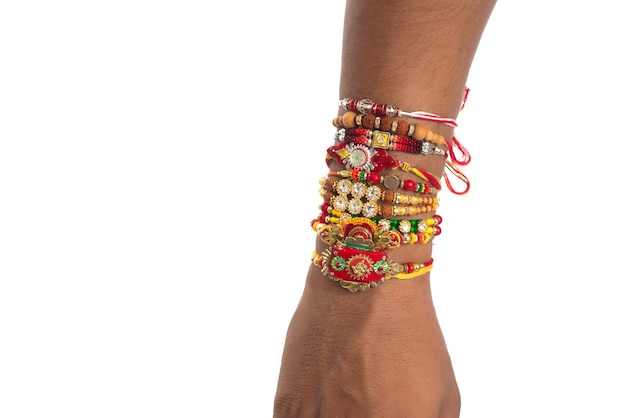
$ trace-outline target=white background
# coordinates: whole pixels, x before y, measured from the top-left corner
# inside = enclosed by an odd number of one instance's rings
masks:
[[[0,2],[0,417],[270,417],[285,331],[302,289],[315,237],[308,224],[318,211],[317,179],[324,174],[323,152],[331,142],[338,88],[343,2],[224,2],[131,0],[102,2]],[[462,392],[464,418],[564,417],[626,417],[624,341],[624,206],[622,202],[624,79],[622,19],[616,2],[534,1],[497,3],[468,77],[470,97],[458,120],[457,135],[473,156],[465,171],[473,185],[466,197],[442,192],[443,233],[435,244],[434,297]]]

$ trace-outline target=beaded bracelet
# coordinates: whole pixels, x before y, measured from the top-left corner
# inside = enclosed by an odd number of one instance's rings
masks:
[[[352,170],[343,170],[335,172],[329,172],[328,176],[334,176],[346,178],[350,178],[361,181],[366,181],[371,184],[381,184],[389,190],[401,189],[422,194],[435,194],[439,191],[430,186],[430,184],[426,183],[419,183],[409,179],[404,180],[394,175],[388,175],[384,176],[374,172],[370,173],[354,169]]]
[[[375,233],[377,237],[384,237],[385,241],[385,248],[397,248],[404,244],[426,244],[432,241],[433,238],[441,234],[441,217],[437,215],[432,217],[420,220],[391,220],[385,219],[381,220],[373,219],[368,219],[376,225],[376,229]],[[325,223],[315,219],[311,224],[311,227],[325,244],[332,245],[343,238],[341,225],[350,220],[344,220],[337,223]]]
[[[446,156],[446,151],[435,144],[424,140],[417,140],[409,136],[395,135],[388,132],[363,128],[352,128],[354,129],[340,128],[335,135],[335,139],[342,142],[360,144],[375,148],[424,155],[435,155]]]
[[[375,224],[380,230],[398,231],[402,233],[407,233],[424,232],[426,228],[431,227],[437,228],[436,235],[441,234],[441,229],[439,226],[443,221],[442,217],[438,214],[428,218],[420,219],[413,219],[391,220],[383,218],[382,219],[370,218],[369,220]],[[318,218],[311,221],[311,226],[314,231],[318,232],[318,228],[329,224],[324,223],[320,218]]]
[[[386,218],[391,217],[413,216],[421,214],[429,213],[434,211],[438,208],[438,199],[434,198],[437,199],[434,203],[421,206],[406,206],[386,204],[380,204],[378,210],[378,214]]]
[[[432,217],[421,219],[410,219],[396,220],[382,219],[374,220],[379,228],[386,230],[396,230],[402,233],[408,233],[425,232],[428,227],[435,227],[435,235],[439,235],[442,229],[438,226],[442,223],[442,217],[439,215],[433,215]]]
[[[340,218],[345,214],[356,215],[362,215],[366,217],[374,217],[379,215],[385,217],[391,217],[414,216],[435,211],[438,207],[438,202],[436,197],[434,202],[430,204],[416,205],[403,205],[379,204],[375,201],[368,201],[364,202],[357,198],[350,199],[342,195],[334,196],[324,202],[328,208],[326,211],[328,215],[333,215]]]
[[[324,218],[329,217],[329,219],[335,218],[339,220],[344,220],[358,215],[370,218],[380,216],[387,218],[394,217],[412,216],[434,212],[438,207],[438,202],[431,204],[419,206],[408,206],[385,204],[379,204],[374,201],[363,202],[358,199],[349,199],[342,196],[334,196],[329,200],[324,202],[320,207]]]
[[[382,190],[377,186],[368,186],[361,182],[344,179],[334,182],[327,178],[323,178],[319,180],[323,187],[319,191],[330,208],[330,213],[340,217],[346,211],[353,215],[362,214],[368,217],[372,217],[379,214],[385,217],[394,216],[412,216],[418,214],[430,212],[436,209],[439,201],[438,197],[414,196]],[[331,192],[325,187],[331,187],[337,194]],[[384,204],[377,204],[380,199],[384,202],[389,202]],[[368,199],[363,203],[362,198]]]
[[[375,185],[368,185],[360,181],[349,178],[345,178],[335,181],[328,177],[323,177],[319,179],[319,183],[322,187],[320,194],[325,198],[330,188],[339,194],[344,196],[351,195],[358,198],[365,197],[369,200],[381,200],[388,203],[413,205],[432,204],[438,200],[432,196],[426,196],[422,193],[410,194],[399,193],[392,190],[383,190],[379,187]]]
[[[344,214],[357,215],[362,215],[366,217],[382,216],[387,217],[392,217],[413,216],[433,212],[438,208],[438,204],[427,205],[423,206],[406,206],[383,204],[377,204],[374,202],[365,202],[355,199],[348,200],[341,197],[338,199],[331,199],[330,202],[324,202],[330,204],[327,214],[340,218],[344,217]]]
[[[432,205],[438,203],[438,198],[433,196],[427,196],[416,194],[415,195],[400,193],[396,193],[390,190],[381,191],[380,187],[376,186],[367,186],[365,183],[357,182],[350,183],[346,178],[335,182],[328,178],[324,177],[319,180],[322,187],[319,192],[324,199],[326,201],[338,196],[348,199],[350,195],[354,198],[359,199],[364,197],[371,202],[376,202],[380,200],[384,202],[396,204],[413,206],[428,205]],[[329,189],[330,188],[336,191],[337,195],[332,193]]]
[[[399,109],[395,105],[389,104],[384,104],[375,102],[370,99],[356,99],[344,98],[339,101],[339,106],[345,110],[349,111],[353,111],[364,114],[371,114],[376,116],[401,117],[405,117],[441,123],[454,127],[457,127],[457,122],[453,119],[440,116],[433,113],[421,111],[413,111],[409,112]]]
[[[429,183],[439,191],[441,188],[441,181],[439,177],[433,174],[412,166],[406,162],[402,162],[387,154],[385,150],[379,149],[375,149],[359,144],[346,144],[346,142],[331,146],[327,149],[326,158],[326,163],[329,168],[332,160],[336,161],[340,164],[349,169],[356,169],[360,171],[379,173],[386,169],[395,169],[399,168],[403,171],[410,172]]]
[[[358,126],[369,129],[378,129],[395,134],[408,136],[418,140],[425,140],[436,144],[447,149],[448,145],[443,135],[437,134],[427,128],[421,124],[410,124],[401,120],[386,116],[378,116],[370,115],[349,111],[344,114],[333,119],[333,125],[337,128],[355,128]]]

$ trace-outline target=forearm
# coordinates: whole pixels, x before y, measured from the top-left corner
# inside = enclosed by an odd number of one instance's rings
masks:
[[[331,264],[328,250],[334,248],[341,251],[346,242],[333,244],[331,239],[317,237],[316,252],[327,257],[316,257],[308,273],[304,292],[287,334],[275,405],[276,417],[376,416],[457,417],[460,405],[455,379],[431,298],[429,273],[405,280],[389,279],[366,291],[349,292],[350,280],[340,286],[328,271]],[[452,1],[347,0],[346,6],[339,99],[370,99],[379,103],[391,104],[408,111],[420,110],[455,120],[461,107],[470,66],[495,0]],[[426,262],[432,258],[432,241],[417,243],[413,241],[385,251],[389,259],[405,266]],[[421,155],[389,151],[392,157],[439,177],[443,175],[446,155]],[[448,124],[418,121],[450,144],[455,130]],[[336,158],[330,162],[329,183],[339,180],[343,162]],[[331,216],[320,215],[320,222],[324,228],[332,223]],[[419,220],[436,214],[433,210],[414,218]],[[405,117],[399,120],[413,124],[418,122]],[[397,173],[405,182],[409,173]],[[340,107],[337,115],[342,116],[346,111]],[[374,254],[364,250],[364,257]],[[330,185],[327,194],[333,199]],[[375,181],[368,177],[369,186]]]
[[[495,4],[495,0],[432,0],[416,1],[394,0],[387,1],[371,0],[347,0],[345,17],[339,97],[366,97],[384,103],[392,103],[406,109],[420,109],[453,118],[458,114],[471,64],[484,28]]]

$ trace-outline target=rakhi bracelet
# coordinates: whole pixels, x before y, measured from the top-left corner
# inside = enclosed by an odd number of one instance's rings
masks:
[[[407,219],[399,220],[381,219],[375,220],[378,227],[387,230],[396,230],[402,233],[412,233],[425,232],[427,228],[433,227],[435,230],[435,235],[439,235],[442,229],[438,226],[442,223],[442,217],[439,215],[433,215],[432,217],[421,219]]]
[[[379,204],[369,201],[365,203],[356,199],[349,200],[340,197],[324,203],[328,204],[327,215],[332,215],[337,218],[342,219],[347,216],[361,215],[367,217],[383,216],[384,217],[392,217],[413,216],[433,212],[439,207],[437,203],[421,206],[407,206],[384,204]]]
[[[452,127],[457,127],[456,119],[448,118],[433,113],[421,111],[406,111],[399,109],[394,105],[390,104],[377,103],[370,99],[356,99],[344,98],[339,101],[339,106],[345,110],[352,111],[364,114],[371,114],[376,116],[401,117],[406,117],[445,124]]]
[[[356,198],[351,199],[344,196],[333,195],[330,199],[319,206],[325,216],[333,216],[342,219],[356,215],[361,215],[370,218],[380,216],[387,218],[392,217],[413,216],[433,212],[438,208],[438,201],[428,204],[411,206],[407,205],[380,204],[375,201],[368,201],[364,202]]]
[[[398,167],[399,161],[395,158],[387,154],[385,150],[372,148],[365,145],[357,144],[348,144],[344,142],[339,144],[330,146],[327,150],[326,155],[326,163],[329,168],[332,160],[334,160],[348,169],[356,169],[368,172],[380,172],[386,169],[393,169]]]
[[[376,129],[400,135],[411,137],[417,140],[425,140],[436,144],[447,149],[448,145],[446,140],[443,136],[432,131],[422,124],[410,124],[404,121],[394,118],[386,116],[378,116],[359,113],[348,111],[342,115],[334,118],[332,124],[337,128],[355,128],[358,126],[368,129]]]
[[[421,219],[411,219],[395,220],[370,218],[369,220],[373,222],[379,229],[393,231],[398,231],[402,233],[410,233],[425,232],[426,228],[433,227],[437,229],[436,234],[437,235],[441,234],[441,229],[439,226],[442,222],[442,217],[439,215],[433,215],[432,217]],[[312,229],[317,232],[320,227],[328,225],[319,219],[314,219],[311,223]]]
[[[421,263],[407,263],[401,264],[388,260],[387,253],[378,251],[364,251],[345,246],[343,247],[332,247],[326,250],[321,254],[313,253],[312,263],[321,269],[322,274],[339,283],[341,287],[352,292],[365,291],[385,281],[392,279],[398,279],[402,280],[415,278],[425,274],[432,270],[434,259]]]
[[[344,142],[327,148],[326,159],[326,164],[330,168],[332,159],[336,161],[341,165],[349,169],[356,169],[362,171],[379,173],[386,169],[396,169],[400,168],[403,171],[410,172],[422,179],[428,182],[437,190],[441,190],[441,179],[432,173],[419,169],[388,155],[386,151],[381,149],[376,149],[359,144],[347,144]]]
[[[385,190],[382,194],[381,201],[389,203],[398,204],[403,204],[412,206],[419,205],[429,205],[438,203],[438,197],[429,197],[392,192],[392,191]]]
[[[377,186],[369,186],[361,182],[344,179],[336,181],[323,177],[320,181],[322,187],[319,192],[329,206],[329,212],[335,216],[339,216],[346,211],[353,215],[362,214],[368,217],[379,215],[388,216],[410,216],[432,211],[437,208],[439,201],[437,197],[410,195],[388,191],[383,191]],[[331,192],[327,188],[332,188],[336,193]],[[378,204],[379,200],[386,203]],[[366,199],[365,203],[362,199]]]
[[[341,128],[335,134],[335,140],[342,142],[360,144],[375,148],[422,155],[435,155],[446,156],[446,151],[434,143],[423,140],[417,140],[409,136],[395,135],[388,132],[377,130],[371,130],[364,128],[355,128],[351,129]]]
[[[389,231],[389,243],[387,247],[388,249],[398,248],[402,245],[427,244],[431,242],[439,234],[435,228],[430,227],[424,232],[415,233],[413,232],[401,234],[399,231]],[[319,230],[318,234],[324,242],[323,236],[332,235],[332,228],[337,226],[337,224],[322,224],[326,226]]]
[[[357,180],[351,177],[346,177],[339,180],[335,180],[330,177],[323,177],[318,180],[321,187],[320,192],[321,196],[326,196],[328,191],[333,190],[342,195],[346,195],[351,194],[355,197],[365,197],[369,200],[380,200],[390,203],[396,203],[412,205],[417,205],[433,203],[432,196],[425,196],[425,187],[420,187],[421,191],[414,191],[418,187],[413,185],[413,193],[408,194],[395,192],[396,189],[390,189],[384,190],[377,186],[367,181]]]
[[[438,200],[433,196],[426,196],[420,193],[410,194],[399,193],[392,190],[383,190],[379,187],[375,185],[368,185],[367,183],[349,178],[345,178],[338,180],[334,180],[328,177],[323,177],[319,179],[319,183],[322,187],[320,194],[324,197],[328,196],[331,189],[339,194],[347,197],[349,195],[358,198],[364,197],[374,201],[381,200],[388,203],[413,205],[430,204],[434,203]]]
[[[422,206],[403,206],[387,204],[383,204],[379,205],[379,209],[378,214],[386,218],[390,217],[413,216],[417,215],[431,212],[435,211],[439,207],[438,202]]]
[[[438,224],[428,223],[429,218],[425,218],[426,222],[416,219],[398,219],[394,220],[385,218],[378,219],[376,218],[367,218],[379,226],[379,230],[393,232],[397,238],[397,245],[392,245],[390,240],[389,246],[393,248],[397,247],[402,243],[407,243],[412,242],[416,239],[421,243],[427,243],[426,236],[420,238],[420,234],[429,234],[436,236],[441,234],[441,229]],[[341,224],[352,219],[363,217],[358,215],[352,215],[345,213],[339,217],[329,215],[327,207],[322,207],[320,215],[315,219],[311,223],[312,228],[319,234],[318,228],[322,228],[327,229]],[[406,221],[412,223],[407,226],[398,224],[394,227],[384,227],[386,221]],[[439,215],[433,215],[434,218]],[[428,230],[432,227],[432,231]],[[415,234],[415,239],[412,235]]]
[[[376,225],[375,236],[379,239],[385,239],[383,248],[397,248],[401,245],[412,244],[426,244],[432,241],[434,237],[441,234],[440,217],[436,214],[434,217],[418,220],[402,220],[398,222],[386,219],[382,220],[372,219],[367,219]],[[311,226],[318,236],[325,244],[332,245],[343,238],[342,225],[346,222],[350,222],[353,218],[334,223],[325,223],[318,220],[311,221]]]
[[[328,176],[334,176],[346,178],[351,178],[355,180],[367,182],[371,184],[381,184],[389,190],[401,189],[422,194],[435,194],[439,191],[427,183],[419,183],[409,179],[402,179],[394,175],[384,175],[374,172],[367,172],[354,169],[352,170],[344,170],[333,172],[329,172]]]

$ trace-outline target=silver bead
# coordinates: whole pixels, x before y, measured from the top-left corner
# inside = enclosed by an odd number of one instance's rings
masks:
[[[359,113],[366,114],[370,114],[373,106],[373,101],[370,99],[362,99],[357,102],[356,107],[356,108]]]

